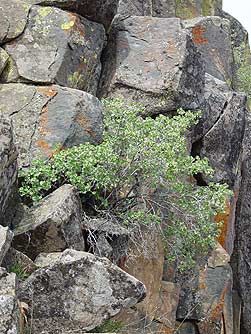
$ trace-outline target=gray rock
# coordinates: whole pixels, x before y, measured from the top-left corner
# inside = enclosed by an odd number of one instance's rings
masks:
[[[85,248],[81,227],[81,203],[76,189],[70,185],[63,185],[36,205],[30,209],[29,216],[24,218],[19,225],[14,231],[13,247],[25,254],[33,260],[39,253],[44,252],[48,253],[53,252],[60,252],[67,248],[72,248],[80,250],[84,250]]]
[[[54,6],[68,11],[75,12],[80,15],[92,21],[100,23],[104,25],[106,29],[108,29],[112,20],[115,15],[119,0],[25,0],[32,4],[44,5],[49,6]]]
[[[17,334],[21,333],[21,330],[19,320],[20,316],[18,306],[16,295],[17,284],[16,279],[16,275],[13,273],[9,274],[2,268],[0,268],[0,334]]]
[[[153,114],[160,113],[176,109],[180,107],[193,109],[199,106],[202,102],[204,83],[204,74],[203,63],[201,57],[188,34],[183,31],[180,23],[180,19],[174,18],[167,19],[163,18],[143,17],[138,17],[134,16],[124,20],[113,26],[112,36],[106,52],[103,57],[105,61],[103,74],[100,87],[100,95],[116,96],[121,95],[125,97],[126,101],[137,101],[145,105],[148,113]]]
[[[234,286],[240,294],[242,304],[241,327],[241,333],[247,334],[251,334],[251,320],[250,316],[251,312],[251,283],[250,279],[251,271],[251,246],[250,242],[251,234],[250,220],[251,214],[251,209],[250,205],[251,201],[251,154],[250,150],[251,140],[251,118],[248,113],[246,125],[246,131],[244,145],[244,158],[242,166],[242,179],[239,196],[237,204],[236,219],[236,236],[233,255],[231,261],[234,273]]]
[[[22,34],[25,28],[28,18],[29,11],[31,6],[24,0],[1,0],[0,9],[0,44],[1,44],[16,38]]]
[[[13,236],[13,234],[9,229],[8,227],[4,227],[0,226],[0,265],[1,265],[4,258],[7,252],[10,247]]]
[[[93,96],[89,94],[78,90],[56,86],[36,86],[20,84],[7,84],[0,86],[0,110],[12,117],[16,137],[16,141],[19,151],[19,166],[28,166],[35,157],[38,157],[39,153],[46,157],[50,156],[53,152],[55,144],[60,144],[64,149],[81,143],[88,142],[96,143],[101,141],[102,135],[102,107],[100,102]]]
[[[17,151],[13,139],[12,125],[10,119],[0,112],[0,225],[8,226],[11,225],[13,217],[15,213],[15,209],[17,201],[17,189],[16,185],[17,179]]]
[[[9,60],[9,56],[4,49],[0,48],[0,76],[4,69],[7,64],[8,58]]]
[[[12,73],[15,68],[18,73],[18,81],[27,82],[33,82],[42,84],[56,83],[60,85],[83,90],[95,94],[101,70],[100,56],[105,42],[105,32],[102,25],[92,22],[75,14],[66,12],[58,8],[48,7],[33,6],[30,12],[28,23],[24,32],[19,38],[5,45],[6,52],[11,56],[14,61],[14,68],[9,67],[2,80],[6,82],[13,81],[12,77]]]
[[[107,319],[117,314],[123,308],[131,307],[144,298],[145,294],[145,285],[133,277],[127,274],[108,260],[104,258],[98,258],[91,254],[72,250],[65,250],[54,263],[35,272],[23,283],[20,289],[20,299],[28,303],[33,310],[33,318],[31,328],[33,334],[42,333],[50,334],[55,333],[82,332],[91,330],[102,323]]]
[[[205,71],[213,76],[230,84],[231,86],[232,78],[232,72],[233,54],[231,40],[231,36],[230,23],[228,20],[218,17],[211,16],[213,17],[202,17],[184,21],[182,23],[184,28],[189,29],[194,43],[198,49],[201,53],[205,64]]]
[[[179,323],[177,325],[177,334],[198,334],[198,328],[196,324],[192,322],[188,321],[187,322]]]
[[[38,268],[30,258],[24,254],[11,247],[6,254],[1,265],[9,271],[18,266],[25,276],[28,276]]]
[[[194,155],[198,154],[202,157],[208,157],[211,166],[215,169],[214,180],[217,182],[227,182],[233,190],[239,186],[241,157],[245,127],[245,121],[247,109],[246,100],[246,96],[229,90],[225,83],[207,75],[205,89],[205,104],[203,110],[201,120],[195,128],[194,144],[193,145]]]

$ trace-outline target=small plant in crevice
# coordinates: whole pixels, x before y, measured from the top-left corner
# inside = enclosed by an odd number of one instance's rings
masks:
[[[166,246],[168,259],[177,260],[181,268],[192,265],[197,255],[207,253],[214,244],[219,231],[219,224],[214,223],[214,218],[218,212],[224,212],[226,198],[231,194],[226,184],[210,183],[205,187],[199,187],[189,180],[191,176],[202,173],[209,178],[213,172],[207,159],[189,155],[186,135],[190,128],[197,123],[199,116],[198,112],[178,110],[176,115],[172,117],[160,115],[155,118],[139,116],[145,114],[144,108],[136,103],[127,104],[122,98],[104,101],[104,125],[105,129],[102,143],[97,146],[87,143],[57,152],[48,161],[40,159],[34,161],[30,169],[22,171],[21,176],[23,180],[20,189],[20,194],[25,198],[29,198],[36,202],[56,187],[65,183],[69,183],[77,187],[84,201],[88,201],[93,207],[92,211],[95,216],[106,217],[129,228],[136,226],[145,226],[150,232],[156,225],[161,232]]]
[[[121,331],[124,326],[123,322],[122,321],[118,321],[109,319],[110,320],[105,321],[102,325],[98,326],[89,333],[117,333],[120,331]]]
[[[29,277],[30,275],[25,269],[19,262],[17,262],[11,266],[8,270],[9,272],[14,273],[15,273],[18,278],[21,279],[25,279]]]

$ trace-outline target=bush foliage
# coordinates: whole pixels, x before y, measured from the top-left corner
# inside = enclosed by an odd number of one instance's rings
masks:
[[[160,115],[154,119],[149,117],[141,117],[144,113],[144,108],[136,104],[127,105],[122,99],[104,100],[104,131],[103,142],[97,146],[87,143],[57,152],[49,161],[41,159],[34,161],[32,166],[29,170],[22,173],[24,180],[20,189],[21,196],[30,198],[35,202],[40,200],[47,193],[62,184],[69,183],[77,187],[84,200],[92,200],[94,213],[101,216],[107,214],[111,217],[115,217],[116,221],[129,227],[136,223],[150,228],[158,223],[163,234],[169,259],[178,260],[181,267],[192,264],[196,255],[207,252],[214,244],[219,231],[219,226],[214,221],[214,216],[225,209],[226,198],[230,193],[226,185],[211,183],[203,187],[198,187],[195,182],[191,182],[191,176],[200,173],[209,176],[214,172],[206,159],[189,156],[186,136],[188,129],[197,122],[200,113],[179,110],[174,118]]]

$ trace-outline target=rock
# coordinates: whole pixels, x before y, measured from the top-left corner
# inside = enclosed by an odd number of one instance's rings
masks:
[[[183,27],[189,30],[191,34],[193,41],[196,46],[201,53],[205,64],[205,71],[215,77],[221,80],[226,82],[231,85],[232,79],[232,71],[233,55],[231,41],[231,35],[230,24],[228,20],[218,17],[201,17],[181,22]]]
[[[112,36],[107,49],[103,57],[104,61],[104,69],[101,81],[99,95],[103,95],[111,97],[121,95],[125,97],[126,101],[137,101],[146,106],[148,114],[154,114],[176,109],[180,107],[193,109],[201,105],[204,85],[204,74],[203,63],[201,57],[188,34],[181,29],[180,19],[174,18],[169,19],[148,17],[130,17],[113,26]]]
[[[25,0],[30,3],[34,4],[50,6],[54,6],[71,12],[75,12],[80,15],[92,21],[100,23],[104,25],[106,29],[108,29],[112,20],[115,15],[119,0]]]
[[[129,245],[127,262],[121,268],[134,277],[135,277],[144,283],[147,289],[147,295],[143,302],[139,303],[136,307],[140,312],[146,315],[149,320],[153,320],[157,312],[159,305],[160,292],[162,284],[164,257],[163,243],[161,237],[157,231],[142,230],[141,240],[137,244],[131,242]]]
[[[12,117],[16,138],[17,145],[19,150],[19,166],[29,166],[32,160],[40,154],[46,157],[50,156],[53,152],[55,144],[59,144],[63,147],[66,148],[86,142],[96,143],[101,141],[102,135],[102,107],[100,102],[96,98],[89,94],[78,90],[56,86],[36,86],[20,84],[8,84],[4,85],[0,85],[0,110]]]
[[[13,134],[11,121],[5,115],[0,112],[0,225],[8,226],[11,225],[13,217],[15,214],[15,209],[17,201],[17,188],[16,190],[17,182],[17,151],[13,139]]]
[[[3,260],[10,247],[13,236],[13,234],[9,229],[8,227],[4,227],[0,226],[0,267],[1,265]]]
[[[179,305],[177,313],[177,319],[182,320],[195,320],[198,322],[199,334],[221,334],[225,327],[225,333],[233,334],[233,317],[232,294],[232,285],[233,281],[232,276],[232,271],[230,265],[228,264],[229,256],[222,247],[219,246],[212,254],[208,261],[208,266],[197,268],[194,272],[188,271],[186,279],[184,273],[181,278],[185,284],[180,282],[182,290],[181,291]],[[179,281],[178,275],[176,279]]]
[[[160,298],[159,305],[155,318],[156,319],[161,323],[171,330],[175,328],[176,318],[176,313],[179,301],[179,298],[180,288],[178,285],[171,282],[162,281],[161,283]]]
[[[6,271],[10,271],[17,266],[21,269],[25,276],[28,276],[38,268],[30,258],[24,254],[11,247],[6,254],[2,263],[2,266],[8,270]]]
[[[0,44],[6,43],[6,42],[16,38],[22,34],[25,28],[26,24],[28,20],[29,11],[31,6],[25,1],[19,0],[1,0],[0,11]]]
[[[12,58],[14,62],[14,68],[9,67],[2,80],[6,82],[13,81],[11,77],[12,71],[16,69],[19,78],[14,80],[16,81],[45,84],[56,83],[60,85],[83,90],[95,94],[101,70],[100,56],[105,42],[105,32],[103,27],[99,24],[87,20],[72,13],[69,13],[57,8],[47,7],[33,6],[30,12],[28,23],[24,32],[19,38],[4,46],[5,50]]]
[[[89,250],[90,251],[97,256],[109,258],[115,264],[119,265],[120,263],[127,254],[130,231],[117,222],[113,222],[112,219],[108,220],[97,218],[90,218],[84,215],[82,223],[83,228],[86,238]]]
[[[214,181],[219,182],[226,182],[234,190],[239,183],[239,180],[242,146],[243,141],[247,108],[245,95],[230,91],[223,82],[207,75],[205,89],[205,103],[201,120],[195,129],[193,148],[193,155],[198,155],[208,158],[211,166],[215,169],[214,177]]]
[[[8,58],[9,60],[9,55],[6,53],[4,49],[0,48],[0,76],[4,69],[7,64]]]
[[[251,231],[250,224],[251,210],[250,206],[251,194],[250,190],[251,184],[251,155],[250,151],[251,137],[251,118],[249,114],[247,115],[246,130],[244,144],[244,157],[242,165],[242,179],[239,196],[237,204],[236,217],[236,235],[233,256],[232,254],[231,262],[234,274],[234,288],[239,292],[242,306],[241,325],[241,333],[250,334],[251,332],[251,320],[250,316],[251,312],[251,282],[249,278],[251,274],[251,247],[250,243]]]
[[[188,321],[178,324],[177,325],[177,334],[199,334],[198,327],[195,323]]]
[[[67,184],[62,186],[39,202],[39,203],[30,209],[29,216],[24,218],[19,225],[14,231],[13,247],[19,251],[21,251],[33,260],[39,253],[46,252],[46,253],[63,251],[67,248],[73,248],[79,250],[84,250],[85,248],[81,227],[81,203],[76,189],[72,186]]]
[[[103,258],[98,258],[91,254],[72,250],[66,250],[61,255],[54,263],[35,272],[23,283],[20,289],[20,299],[28,303],[33,310],[33,317],[31,328],[33,334],[41,333],[45,333],[44,328],[48,334],[55,333],[55,329],[60,333],[89,331],[102,323],[107,319],[115,315],[120,312],[122,308],[131,307],[144,298],[145,294],[145,286],[140,281],[129,275],[113,264],[107,259]]]
[[[20,329],[21,331],[19,320],[20,316],[18,306],[16,295],[17,284],[16,279],[16,275],[13,273],[9,274],[2,268],[0,268],[0,330],[1,334],[17,334],[21,333]]]
[[[162,17],[179,17],[183,19],[188,19],[199,16],[203,16],[218,15],[219,11],[222,7],[222,0],[194,0],[196,1],[185,0],[179,1],[181,0],[158,0],[154,1],[148,0],[120,0],[119,4],[118,13],[125,15],[153,16]]]

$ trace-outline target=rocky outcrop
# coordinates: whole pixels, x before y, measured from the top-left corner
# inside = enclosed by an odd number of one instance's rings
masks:
[[[60,252],[67,248],[73,248],[79,250],[85,250],[85,245],[81,230],[81,204],[76,189],[69,185],[64,185],[42,200],[40,203],[29,210],[14,232],[15,236],[14,237],[13,244],[14,248],[24,253],[32,259],[34,259],[40,253],[44,252],[48,253],[53,252]]]
[[[61,87],[56,85],[46,86],[37,86],[21,84],[7,84],[5,85],[0,85],[0,111],[10,116],[13,121],[16,141],[19,151],[19,166],[29,166],[32,160],[40,154],[46,157],[52,156],[56,143],[65,148],[80,144],[88,141],[94,143],[100,142],[102,137],[102,108],[98,99],[88,93],[73,89]]]
[[[15,213],[15,210],[17,199],[16,193],[17,189],[17,153],[13,138],[12,125],[9,119],[5,115],[0,112],[0,225],[6,226],[11,225],[12,219]]]
[[[144,104],[150,114],[165,112],[182,107],[186,109],[190,108],[195,109],[201,105],[203,96],[204,76],[204,71],[203,62],[197,49],[189,35],[181,27],[180,19],[174,18],[169,19],[148,17],[137,17],[135,16],[121,21],[118,25],[114,24],[111,36],[111,41],[108,45],[104,58],[109,59],[104,65],[103,75],[101,80],[100,95],[112,97],[120,95],[124,96],[127,101],[137,101]]]
[[[108,260],[104,258],[98,258],[88,253],[71,250],[67,250],[61,254],[59,252],[57,260],[52,264],[38,270],[29,277],[21,286],[19,298],[27,303],[32,310],[32,327],[31,329],[33,334],[42,333],[50,334],[55,333],[55,328],[57,333],[69,333],[76,331],[82,332],[91,330],[110,317],[117,314],[121,309],[133,306],[145,296],[145,288],[143,284],[114,265]]]
[[[102,26],[56,8],[33,6],[29,14],[28,23],[23,34],[17,39],[5,45],[5,49],[12,59],[11,65],[9,65],[3,75],[3,81],[8,82],[33,82],[46,84],[55,83],[65,86],[84,90],[91,93],[95,94],[100,73],[101,65],[99,61],[105,40],[105,34]]]

